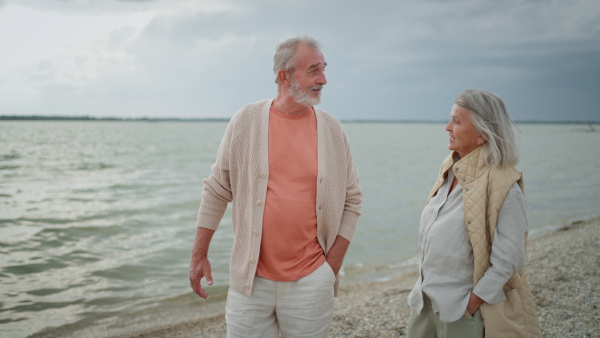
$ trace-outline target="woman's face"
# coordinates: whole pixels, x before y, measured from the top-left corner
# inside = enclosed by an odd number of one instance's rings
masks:
[[[461,158],[462,158],[477,148],[485,142],[485,138],[477,131],[471,120],[471,112],[463,107],[454,104],[450,113],[451,117],[449,122],[444,130],[448,131],[450,136],[448,148],[450,150],[456,151]]]

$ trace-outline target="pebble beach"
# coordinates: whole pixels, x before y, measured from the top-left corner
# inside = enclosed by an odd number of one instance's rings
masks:
[[[600,217],[588,220],[577,221],[551,233],[529,241],[527,251],[526,271],[536,306],[544,337],[600,337]],[[407,323],[410,311],[406,299],[419,274],[416,270],[396,278],[380,282],[373,282],[342,286],[336,301],[332,324],[329,333],[329,337],[405,337]],[[119,337],[138,338],[163,337],[226,337],[224,313],[211,317],[172,325],[155,328]]]

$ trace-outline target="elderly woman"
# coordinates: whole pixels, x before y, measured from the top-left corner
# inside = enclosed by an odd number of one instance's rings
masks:
[[[419,236],[419,278],[408,297],[411,313],[408,324],[408,337],[485,337],[510,337],[542,337],[530,291],[523,270],[527,229],[526,204],[524,196],[522,175],[514,166],[519,160],[513,132],[513,123],[502,100],[495,94],[480,90],[466,90],[459,95],[450,113],[450,121],[446,127],[450,137],[448,147],[452,152],[444,161],[421,217]]]

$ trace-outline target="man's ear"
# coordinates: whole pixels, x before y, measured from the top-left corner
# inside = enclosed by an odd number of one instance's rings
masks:
[[[277,75],[278,77],[279,83],[280,83],[286,86],[290,86],[291,74],[283,70],[280,70]]]

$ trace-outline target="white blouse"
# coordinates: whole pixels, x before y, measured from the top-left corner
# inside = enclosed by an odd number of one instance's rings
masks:
[[[420,277],[408,297],[408,304],[419,313],[423,307],[423,292],[431,301],[433,311],[439,313],[441,322],[453,322],[461,318],[466,310],[471,291],[488,303],[492,304],[505,299],[503,288],[508,279],[522,268],[525,258],[525,250],[524,235],[527,228],[526,203],[522,192],[517,182],[511,187],[499,211],[490,260],[491,264],[477,284],[473,287],[474,267],[474,257],[464,220],[463,199],[462,189],[457,186],[448,194],[451,184],[455,178],[450,169],[446,180],[435,196],[431,199],[422,212],[419,234],[419,249]]]

